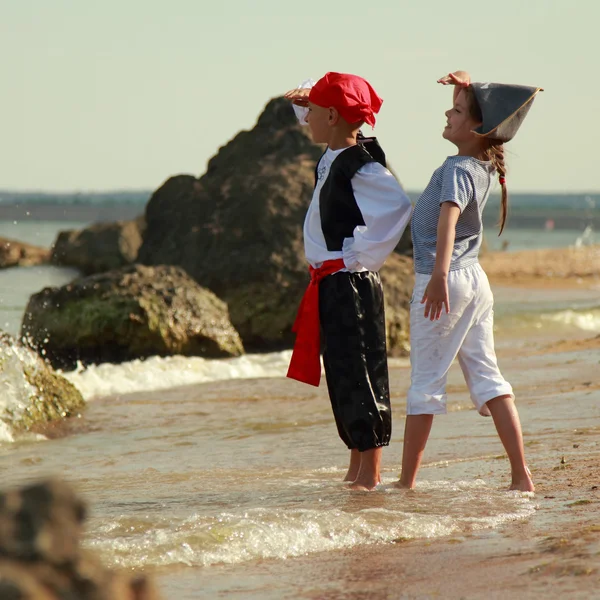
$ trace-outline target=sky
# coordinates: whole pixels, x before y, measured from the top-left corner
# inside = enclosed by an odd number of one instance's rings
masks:
[[[0,65],[3,82],[0,99],[0,190],[93,191],[124,189],[155,189],[171,175],[185,173],[201,176],[209,159],[240,130],[252,128],[267,102],[309,77],[317,79],[327,71],[353,72],[367,78],[384,100],[375,131],[403,185],[411,191],[424,188],[435,168],[456,149],[440,137],[445,123],[444,111],[451,106],[451,90],[435,83],[440,76],[457,69],[469,70],[474,80],[507,82],[543,87],[516,138],[507,145],[508,185],[512,191],[600,192],[599,141],[600,84],[597,24],[600,20],[599,0],[487,0],[464,2],[445,0],[305,0],[299,3],[280,0],[101,0],[0,0]]]

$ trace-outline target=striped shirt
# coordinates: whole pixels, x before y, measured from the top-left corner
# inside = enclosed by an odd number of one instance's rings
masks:
[[[456,233],[450,266],[451,271],[464,268],[477,262],[483,234],[482,214],[494,180],[495,170],[491,162],[478,160],[467,156],[450,156],[434,173],[428,185],[418,200],[413,213],[411,229],[413,241],[415,273],[431,274],[434,268],[436,255],[437,231],[441,204],[449,201],[458,205],[460,212],[456,226]]]

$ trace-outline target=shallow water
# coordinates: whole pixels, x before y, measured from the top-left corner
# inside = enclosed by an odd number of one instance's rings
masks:
[[[166,598],[209,598],[206,583],[212,568],[218,574],[226,564],[238,566],[218,588],[226,596],[236,590],[241,598],[266,598],[264,585],[252,588],[257,566],[267,559],[275,573],[283,567],[276,561],[314,554],[327,572],[328,556],[353,548],[451,536],[465,536],[531,518],[540,504],[535,496],[502,491],[508,486],[508,466],[490,419],[481,418],[471,407],[460,371],[453,368],[448,385],[452,401],[449,414],[436,420],[416,493],[393,489],[399,469],[405,395],[410,371],[405,363],[396,360],[391,371],[395,430],[392,443],[384,455],[383,487],[372,494],[350,493],[341,483],[348,454],[337,438],[324,387],[316,389],[280,377],[224,380],[158,391],[119,395],[93,400],[79,419],[70,421],[57,440],[21,441],[0,447],[0,474],[6,487],[52,474],[62,475],[75,484],[92,505],[88,541],[111,565],[158,572]],[[501,357],[502,368],[517,390],[526,440],[536,440],[538,454],[550,460],[575,429],[595,440],[599,431],[600,394],[589,378],[600,357],[584,353],[572,355],[542,355]]]
[[[93,501],[93,515],[89,529],[91,546],[100,549],[109,563],[125,567],[155,567],[177,565],[203,567],[220,563],[241,563],[260,558],[281,558],[406,538],[432,538],[489,527],[530,515],[534,508],[528,497],[506,495],[480,478],[449,483],[441,479],[423,483],[421,495],[408,501],[406,494],[391,487],[396,474],[388,472],[381,490],[368,499],[348,492],[341,483],[346,452],[337,441],[324,389],[313,392],[280,378],[218,382],[162,392],[142,393],[93,401],[79,420],[70,424],[69,436],[50,441],[19,443],[3,448],[0,465],[3,481],[17,483],[53,473],[65,476]],[[442,462],[449,448],[430,457]],[[396,377],[405,378],[407,369],[397,369]]]

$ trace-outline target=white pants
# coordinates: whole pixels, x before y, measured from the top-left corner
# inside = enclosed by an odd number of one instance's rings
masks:
[[[470,392],[471,400],[481,415],[489,416],[490,412],[486,405],[489,400],[504,395],[513,395],[512,387],[502,376],[499,370],[494,348],[493,329],[493,296],[488,279],[479,263],[462,269],[448,272],[448,281],[450,313],[443,312],[438,322],[424,317],[425,304],[420,303],[431,275],[417,274],[410,308],[411,342],[411,386],[408,392],[407,415],[430,414],[446,414],[446,389],[447,375],[451,365],[457,356]]]

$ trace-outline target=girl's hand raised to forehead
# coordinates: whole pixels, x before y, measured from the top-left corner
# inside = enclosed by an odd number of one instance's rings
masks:
[[[310,92],[310,88],[298,88],[289,91],[284,94],[284,98],[288,99],[294,104],[298,106],[307,107],[308,105],[308,99]]]
[[[461,87],[466,87],[470,85],[470,76],[468,72],[464,71],[456,71],[445,76],[437,80],[437,82],[446,85],[455,85]]]

